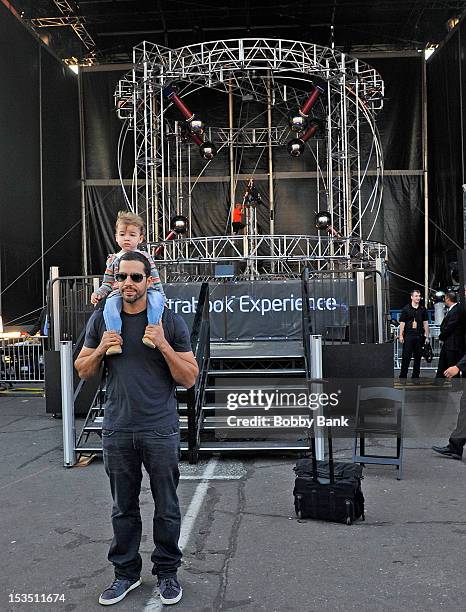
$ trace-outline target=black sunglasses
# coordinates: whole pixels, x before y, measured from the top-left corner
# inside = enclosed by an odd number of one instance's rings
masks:
[[[133,282],[138,283],[142,282],[145,277],[147,276],[140,273],[134,273],[128,274],[124,272],[120,272],[115,274],[115,278],[117,282],[124,282],[127,278],[129,276]]]

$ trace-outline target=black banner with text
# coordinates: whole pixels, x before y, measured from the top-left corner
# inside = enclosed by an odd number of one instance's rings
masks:
[[[210,309],[211,339],[216,340],[229,341],[271,339],[296,340],[301,338],[301,315],[302,309],[301,282],[297,280],[284,280],[282,281],[247,281],[223,283],[210,283]],[[356,289],[354,281],[350,279],[325,279],[313,282],[314,295],[310,297],[310,307],[312,315],[313,333],[326,336],[329,329],[344,328],[349,325],[349,305],[356,304]],[[201,283],[173,283],[163,285],[168,299],[168,306],[175,312],[183,316],[190,327],[195,314]]]

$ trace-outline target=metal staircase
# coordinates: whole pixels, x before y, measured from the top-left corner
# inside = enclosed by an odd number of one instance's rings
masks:
[[[199,444],[195,452],[190,452],[190,461],[196,461],[199,453],[209,452],[300,451],[308,449],[308,445],[303,439],[304,421],[309,415],[309,409],[292,401],[283,406],[268,407],[256,397],[258,390],[272,398],[277,397],[277,393],[287,393],[287,399],[291,400],[300,393],[307,393],[306,372],[303,348],[294,342],[268,342],[237,343],[233,346],[224,344],[212,344],[210,361],[200,418],[201,422]],[[180,403],[180,427],[183,434],[182,450],[188,450],[188,427],[187,420],[188,406]],[[249,396],[252,402],[243,397],[242,406],[231,407],[232,395]],[[296,426],[292,424],[291,416],[296,422]],[[301,425],[297,418],[301,416]]]
[[[218,343],[210,345],[210,358],[204,361],[200,370],[198,396],[204,399],[194,407],[188,393],[179,392],[180,427],[182,434],[182,450],[188,452],[188,458],[191,463],[197,462],[199,453],[226,452],[230,453],[247,452],[301,452],[309,449],[306,420],[310,413],[308,406],[293,401],[293,397],[298,398],[308,394],[310,377],[310,355],[309,351],[311,327],[309,305],[309,271],[305,268],[302,278],[303,305],[302,324],[303,337],[302,342],[270,341],[222,344]],[[258,390],[270,394],[289,394],[290,399],[287,403],[277,402],[268,408],[251,395],[235,407],[231,407],[231,394],[246,395]],[[194,435],[192,428],[195,421],[196,430]],[[208,314],[204,309],[204,320]],[[200,316],[199,310],[195,318]]]

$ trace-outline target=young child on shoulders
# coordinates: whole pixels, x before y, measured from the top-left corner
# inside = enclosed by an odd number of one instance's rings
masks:
[[[149,261],[151,268],[152,285],[147,292],[147,312],[148,324],[158,324],[161,319],[166,299],[154,260],[148,252],[138,248],[144,240],[144,223],[141,217],[133,213],[121,210],[117,215],[115,239],[121,250],[108,256],[103,281],[100,287],[92,294],[91,299],[92,304],[97,305],[102,299],[107,298],[103,312],[104,319],[107,331],[115,331],[120,334],[122,325],[121,318],[122,298],[116,286],[116,276],[119,272],[120,259],[123,254],[130,251],[136,251],[142,253]],[[121,353],[123,348],[119,345],[114,345],[107,350],[106,355],[112,355]],[[142,342],[150,348],[156,348],[151,340],[144,336]]]

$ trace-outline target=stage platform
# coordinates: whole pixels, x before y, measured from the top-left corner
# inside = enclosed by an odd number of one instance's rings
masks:
[[[464,581],[465,490],[465,463],[437,457],[430,449],[431,444],[445,442],[456,418],[459,396],[458,392],[408,389],[408,414],[413,418],[406,442],[404,479],[398,482],[393,467],[367,466],[363,483],[367,512],[365,522],[350,526],[312,521],[299,522],[295,517],[292,502],[294,457],[285,454],[272,457],[250,455],[239,459],[203,458],[196,467],[182,462],[179,492],[183,521],[184,560],[179,574],[185,594],[176,611],[300,612],[398,611],[437,612],[441,609],[463,609],[466,596]],[[4,397],[0,399],[0,428],[2,456],[0,467],[0,544],[3,550],[1,612],[23,612],[41,609],[59,612],[96,612],[103,609],[97,602],[99,593],[112,579],[114,573],[106,558],[111,538],[109,485],[100,458],[84,468],[62,468],[62,422],[45,414],[45,399]],[[124,612],[161,611],[153,592],[155,581],[150,571],[152,503],[148,480],[144,477],[141,491],[143,584],[114,608]],[[8,597],[10,593],[63,593],[66,602],[40,607],[25,603],[9,604]],[[349,440],[335,440],[338,457],[350,457]]]
[[[263,358],[276,357],[289,357],[293,358],[304,357],[304,351],[302,341],[265,340],[263,341],[242,341],[226,343],[214,342],[211,343],[211,358],[217,358],[242,359],[245,357]]]

